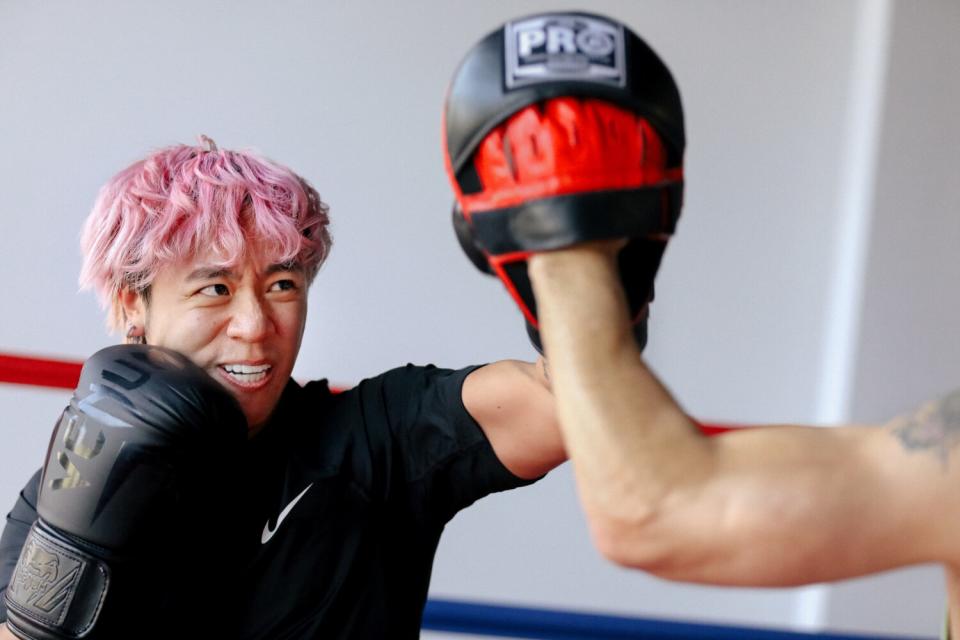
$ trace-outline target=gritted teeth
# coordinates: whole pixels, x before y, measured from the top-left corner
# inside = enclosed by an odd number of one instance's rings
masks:
[[[272,367],[266,364],[258,365],[230,364],[226,364],[221,367],[227,372],[233,374],[253,374],[264,373]]]
[[[271,366],[266,364],[256,365],[234,364],[225,364],[220,367],[228,377],[241,386],[250,386],[259,384],[265,380],[269,373]]]

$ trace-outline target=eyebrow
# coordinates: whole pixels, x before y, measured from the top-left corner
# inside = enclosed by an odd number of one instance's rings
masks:
[[[295,272],[303,270],[301,264],[295,260],[291,260],[285,262],[272,264],[265,270],[265,275],[271,275],[280,272]]]
[[[187,281],[216,279],[221,278],[236,279],[236,275],[231,269],[222,267],[210,266],[204,266],[196,269],[189,274],[186,279]],[[271,275],[280,272],[293,272],[298,271],[302,268],[299,263],[295,261],[287,261],[280,263],[274,263],[266,268],[264,275]]]

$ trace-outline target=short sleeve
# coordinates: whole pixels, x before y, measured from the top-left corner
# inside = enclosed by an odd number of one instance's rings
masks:
[[[533,481],[516,477],[499,460],[480,426],[467,411],[462,399],[462,388],[465,379],[477,366],[456,370],[408,365],[383,375],[383,396],[393,449],[391,459],[402,467],[403,496],[426,518],[438,524],[446,523],[456,512],[488,494],[527,485]]]
[[[0,623],[6,620],[6,608],[3,596],[8,585],[31,526],[38,517],[36,509],[41,472],[39,469],[27,483],[19,495],[18,499],[13,508],[6,518],[6,524],[0,537]]]

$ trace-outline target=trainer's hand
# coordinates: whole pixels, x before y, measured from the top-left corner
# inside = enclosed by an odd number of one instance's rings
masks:
[[[194,554],[231,556],[226,542],[209,529],[225,500],[230,504],[230,476],[246,437],[246,420],[234,398],[201,369],[179,353],[152,346],[126,345],[103,349],[86,361],[74,396],[56,426],[46,457],[38,501],[39,518],[30,531],[6,592],[9,632],[27,640],[71,640],[78,638],[152,637],[162,629],[170,608],[194,601],[187,593],[197,564],[191,559]]]
[[[594,350],[602,346],[613,348],[607,340],[623,338],[630,347],[630,318],[623,291],[618,282],[617,257],[624,241],[613,240],[587,243],[561,250],[539,253],[530,257],[529,274],[539,305],[547,355],[559,365],[565,366],[572,351],[583,349]],[[583,340],[584,335],[590,336],[591,340]]]
[[[0,640],[17,640],[15,636],[10,632],[5,623],[0,623]]]

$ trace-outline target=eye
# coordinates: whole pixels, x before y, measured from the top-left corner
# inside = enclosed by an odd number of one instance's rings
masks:
[[[217,284],[209,285],[201,289],[198,293],[205,296],[214,297],[229,295],[229,289],[226,284],[219,283]]]
[[[288,279],[280,280],[273,283],[270,288],[270,291],[292,291],[297,289],[298,287],[296,282]]]

